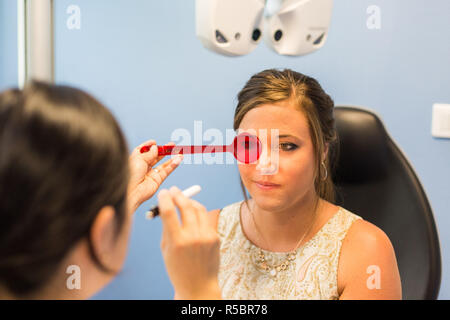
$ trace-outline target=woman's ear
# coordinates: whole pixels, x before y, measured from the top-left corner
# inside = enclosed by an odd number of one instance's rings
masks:
[[[104,206],[98,213],[91,227],[90,233],[91,236],[92,246],[94,253],[97,257],[100,263],[108,268],[112,266],[113,258],[114,244],[116,224],[115,217],[115,209],[111,206]]]

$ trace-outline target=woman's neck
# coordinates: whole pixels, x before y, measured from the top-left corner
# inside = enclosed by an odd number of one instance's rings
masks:
[[[300,201],[291,206],[275,211],[265,210],[257,205],[253,199],[249,199],[249,209],[243,204],[242,215],[242,223],[244,231],[249,240],[259,247],[269,251],[278,252],[288,252],[293,250],[310,239],[314,234],[321,216],[325,202],[313,194],[306,196]]]

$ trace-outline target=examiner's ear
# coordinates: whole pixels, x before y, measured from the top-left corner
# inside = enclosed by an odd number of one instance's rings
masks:
[[[113,253],[115,245],[115,230],[116,226],[115,215],[115,209],[111,206],[104,206],[98,213],[93,223],[90,231],[91,235],[92,247],[96,256],[99,260],[101,264],[108,268],[114,269],[114,255]]]

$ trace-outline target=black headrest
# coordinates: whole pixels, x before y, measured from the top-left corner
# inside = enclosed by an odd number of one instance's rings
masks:
[[[336,107],[334,112],[339,141],[339,158],[335,170],[336,180],[343,183],[348,182],[368,181],[382,179],[388,170],[387,154],[388,150],[386,142],[389,138],[383,125],[377,116],[370,111],[348,107]]]
[[[371,111],[355,107],[335,107],[335,117],[340,149],[338,154],[331,154],[331,163],[335,165],[332,175],[337,191],[337,199],[336,203],[357,214],[382,229],[389,237],[395,249],[402,283],[403,299],[435,299],[439,291],[441,275],[441,260],[439,239],[431,208],[417,175],[404,154],[390,137],[378,116]]]

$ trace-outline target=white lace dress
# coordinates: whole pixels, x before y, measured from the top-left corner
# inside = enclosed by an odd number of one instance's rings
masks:
[[[258,260],[260,249],[250,242],[243,233],[240,221],[240,208],[243,201],[226,206],[219,215],[218,230],[221,243],[219,282],[224,299],[303,299],[326,300],[338,299],[337,282],[338,261],[342,242],[348,230],[354,221],[362,218],[341,207],[322,227],[309,241],[297,249],[295,259],[290,262],[286,270],[278,272],[274,276],[259,266]],[[287,254],[285,253],[262,250],[269,265],[277,265],[285,261]]]

